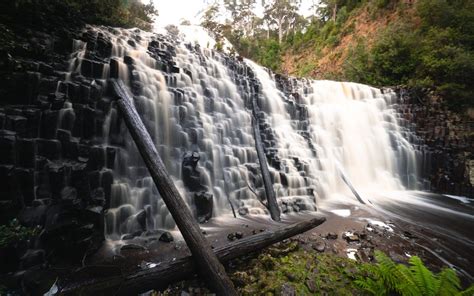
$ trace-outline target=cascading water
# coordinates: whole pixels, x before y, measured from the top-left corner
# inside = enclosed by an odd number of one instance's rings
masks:
[[[394,106],[396,97],[393,92],[385,92],[361,84],[291,79],[292,87],[291,95],[278,88],[275,79],[267,70],[248,60],[242,62],[211,50],[160,35],[136,30],[89,28],[97,37],[110,40],[112,47],[108,64],[96,76],[97,83],[105,83],[109,77],[119,77],[127,84],[134,96],[134,103],[157,147],[173,180],[191,208],[198,211],[198,204],[203,197],[208,201],[210,195],[213,216],[230,214],[230,202],[245,213],[256,214],[265,213],[258,199],[264,197],[252,131],[252,115],[248,107],[252,96],[257,96],[260,108],[259,121],[276,193],[284,213],[302,210],[315,210],[317,200],[355,200],[340,176],[344,174],[364,196],[375,192],[397,190],[416,187],[419,152],[406,140],[409,130],[400,126]],[[174,228],[174,223],[151,179],[134,144],[116,110],[112,108],[103,122],[103,150],[105,157],[108,145],[114,147],[117,152],[114,168],[115,181],[111,188],[109,209],[106,217],[107,235],[116,240],[123,234],[145,229]],[[82,62],[88,58],[88,44],[75,40],[68,79],[75,73],[84,71]],[[248,187],[254,187],[261,196],[257,197]]]
[[[406,138],[411,135],[410,129],[399,126],[400,120],[395,109],[396,95],[393,91],[384,92],[370,86],[347,82],[294,80],[293,93],[290,98],[278,90],[274,80],[266,70],[251,61],[247,61],[261,82],[264,101],[263,108],[269,115],[272,127],[276,134],[276,145],[279,157],[285,165],[286,175],[289,191],[285,194],[292,195],[292,187],[296,190],[296,195],[305,195],[300,190],[307,187],[314,188],[317,196],[326,198],[334,196],[334,200],[346,197],[353,199],[348,187],[340,176],[344,175],[359,190],[369,195],[387,191],[401,190],[407,188],[416,189],[418,185],[418,170],[421,154]],[[291,106],[297,104],[303,107],[308,116],[291,118]],[[290,109],[284,107],[289,104]]]

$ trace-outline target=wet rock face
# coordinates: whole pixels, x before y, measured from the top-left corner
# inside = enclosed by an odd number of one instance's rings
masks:
[[[198,152],[188,152],[183,156],[182,167],[182,177],[184,185],[192,192],[206,190],[206,187],[200,183],[200,173],[197,169],[197,167],[200,157]]]
[[[110,100],[103,96],[106,91],[104,84],[94,78],[101,76],[105,62],[104,58],[111,50],[111,41],[94,35],[94,50],[80,73],[66,81],[71,51],[78,50],[73,48],[73,39],[87,38],[78,30],[60,29],[61,32],[45,33],[30,31],[19,34],[17,38],[23,40],[24,47],[22,51],[15,49],[0,57],[0,79],[4,82],[0,86],[1,103],[0,108],[0,223],[6,223],[16,216],[22,225],[39,228],[39,234],[28,248],[19,250],[16,255],[19,263],[15,266],[25,272],[60,258],[80,261],[85,253],[97,249],[104,241],[104,208],[108,203],[114,176],[111,170],[115,159],[115,147],[103,146],[101,125],[110,109]]]
[[[194,203],[196,207],[196,213],[197,219],[199,223],[203,223],[211,219],[213,211],[213,195],[207,192],[198,192],[194,193]]]
[[[420,140],[416,145],[424,145],[423,153],[422,174],[427,180],[426,189],[436,192],[467,196],[474,196],[474,172],[472,144],[473,140],[472,129],[469,125],[471,119],[466,115],[450,111],[446,106],[442,98],[438,97],[431,93],[424,93],[420,99],[420,93],[415,90],[400,88],[396,90],[399,97],[399,111],[405,124],[411,124]]]
[[[188,152],[183,156],[182,167],[182,176],[183,182],[193,199],[195,207],[195,215],[199,223],[203,223],[207,221],[212,218],[213,208],[213,195],[206,191],[208,190],[207,186],[201,184],[200,172],[197,168],[200,157],[199,152]]]

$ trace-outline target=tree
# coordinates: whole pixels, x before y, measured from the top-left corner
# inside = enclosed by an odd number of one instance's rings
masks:
[[[224,6],[227,11],[231,14],[231,23],[233,27],[233,31],[240,31],[240,34],[246,37],[250,36],[255,28],[255,24],[256,16],[253,11],[255,10],[256,0],[224,0]]]
[[[202,18],[201,26],[209,30],[213,34],[216,41],[216,49],[221,49],[222,47],[223,31],[224,25],[218,21],[219,13],[219,6],[216,0],[214,3],[207,7]]]
[[[331,20],[335,22],[337,18],[337,14],[344,6],[348,13],[355,8],[363,1],[361,0],[319,0],[319,4],[315,5],[317,14],[325,21]]]
[[[300,0],[274,0],[269,2],[265,6],[265,10],[264,17],[270,25],[273,25],[277,27],[279,44],[281,44],[284,36],[290,31],[295,21],[298,17],[298,11]]]

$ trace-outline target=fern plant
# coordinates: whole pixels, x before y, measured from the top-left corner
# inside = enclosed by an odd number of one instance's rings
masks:
[[[375,251],[375,257],[377,260],[377,264],[371,266],[368,270],[368,277],[362,279],[356,280],[356,284],[363,289],[373,295],[392,295],[395,293],[404,296],[448,296],[455,295],[470,296],[474,295],[474,285],[463,291],[461,291],[460,281],[457,275],[453,269],[446,268],[437,274],[433,274],[423,263],[419,257],[414,256],[409,259],[409,266],[394,263],[390,258],[380,251]]]

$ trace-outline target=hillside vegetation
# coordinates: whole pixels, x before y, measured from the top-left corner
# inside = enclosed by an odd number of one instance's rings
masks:
[[[158,14],[152,3],[145,4],[140,0],[11,0],[0,3],[0,16],[2,17],[1,24],[13,25],[17,26],[22,25],[26,27],[35,28],[39,27],[53,29],[57,27],[66,27],[79,26],[86,24],[108,25],[122,27],[138,27],[146,30],[152,28],[152,17]]]
[[[453,109],[463,110],[474,105],[474,87],[472,81],[474,74],[474,1],[468,0],[331,0],[320,2],[324,4],[303,29],[286,35],[283,41],[279,43],[277,33],[269,34],[269,38],[253,37],[236,38],[231,34],[227,35],[234,43],[240,53],[276,71],[293,75],[325,79],[348,80],[378,86],[405,85],[416,89],[431,90],[444,98]]]

